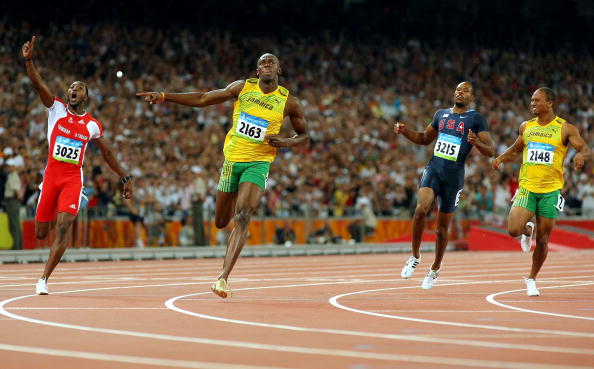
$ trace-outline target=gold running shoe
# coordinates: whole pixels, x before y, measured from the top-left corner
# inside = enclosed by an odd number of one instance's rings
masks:
[[[211,287],[212,292],[219,296],[219,297],[224,298],[231,297],[232,293],[227,284],[226,280],[221,278],[216,281]]]

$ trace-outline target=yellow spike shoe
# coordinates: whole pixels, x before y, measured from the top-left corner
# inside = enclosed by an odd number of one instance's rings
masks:
[[[212,292],[219,296],[219,297],[224,298],[231,297],[232,293],[227,284],[226,280],[221,278],[216,281],[211,287]]]

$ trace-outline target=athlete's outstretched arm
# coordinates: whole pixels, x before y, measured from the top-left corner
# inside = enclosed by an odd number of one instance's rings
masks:
[[[577,152],[573,159],[574,165],[574,170],[579,171],[584,165],[585,161],[591,159],[592,155],[591,149],[585,142],[581,136],[578,129],[574,125],[569,123],[564,123],[563,128],[567,134],[567,138],[570,144],[575,148]]]
[[[498,169],[501,163],[509,162],[513,161],[523,152],[525,145],[523,139],[523,134],[525,127],[525,122],[519,127],[519,135],[513,145],[508,148],[503,154],[496,158],[492,161],[492,165],[493,169]]]
[[[132,184],[131,177],[126,175],[125,171],[121,167],[119,163],[114,156],[106,141],[102,136],[94,140],[97,144],[99,148],[104,159],[115,173],[121,178],[121,184],[123,184],[122,197],[129,199],[132,197]]]
[[[25,63],[28,77],[29,77],[34,87],[39,95],[42,102],[48,108],[52,106],[54,102],[54,96],[49,89],[42,79],[35,67],[32,60],[34,53],[34,48],[36,40],[36,36],[33,36],[31,40],[26,42],[22,47],[22,53]]]
[[[489,131],[483,131],[478,133],[478,135],[471,130],[473,129],[469,129],[468,136],[468,141],[479,150],[482,154],[486,156],[491,157],[495,155],[495,148],[490,135]]]
[[[394,126],[394,133],[401,134],[409,140],[414,143],[424,145],[428,145],[434,141],[438,133],[430,123],[427,127],[424,132],[414,131],[407,128],[405,123],[401,122],[397,122]]]
[[[269,145],[275,147],[287,147],[304,145],[309,142],[309,137],[307,133],[307,125],[304,116],[303,110],[299,101],[295,96],[289,96],[285,106],[285,116],[289,116],[292,127],[296,134],[292,137],[288,138],[284,138],[276,134],[266,136]]]
[[[140,92],[136,93],[136,96],[145,97],[145,101],[151,104],[166,102],[195,107],[202,107],[221,103],[238,97],[246,82],[242,80],[237,81],[233,82],[223,89],[213,90],[206,92],[177,93],[155,92]]]

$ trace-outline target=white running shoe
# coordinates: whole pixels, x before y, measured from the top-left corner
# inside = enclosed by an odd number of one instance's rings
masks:
[[[428,274],[425,276],[421,287],[426,290],[430,289],[436,284],[439,274],[440,269],[436,270],[435,271],[430,268]]]
[[[527,224],[526,222],[526,227],[530,227],[531,231],[530,232],[530,236],[527,236],[523,234],[521,236],[521,245],[522,251],[526,253],[531,251],[532,243],[532,237],[534,230],[534,223],[530,222],[528,222]]]
[[[530,278],[525,278],[526,287],[527,295],[530,296],[538,296],[541,294],[540,293],[536,286],[535,280]]]
[[[48,295],[49,293],[47,283],[45,279],[39,279],[36,285],[36,294],[39,295]]]
[[[410,256],[407,261],[401,272],[401,277],[405,279],[407,279],[413,276],[416,267],[417,267],[421,260],[421,258],[417,258],[413,256]]]

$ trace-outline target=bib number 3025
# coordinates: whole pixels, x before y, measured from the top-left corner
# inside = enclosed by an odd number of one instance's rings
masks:
[[[269,122],[263,119],[241,112],[237,124],[236,131],[237,135],[246,139],[250,141],[258,143],[263,142],[269,123]]]
[[[73,164],[78,165],[81,151],[82,150],[83,142],[75,140],[60,136],[59,135],[56,139],[53,151],[52,156],[55,160]]]

